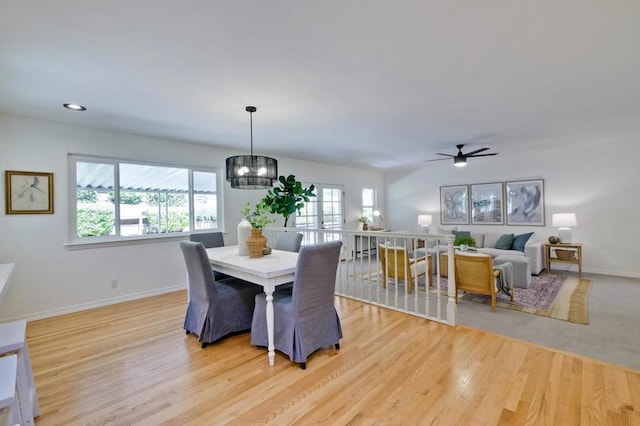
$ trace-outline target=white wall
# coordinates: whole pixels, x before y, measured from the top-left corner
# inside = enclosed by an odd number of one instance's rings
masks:
[[[589,142],[560,140],[514,154],[471,159],[465,168],[457,168],[449,161],[427,163],[421,168],[385,173],[386,210],[392,228],[418,231],[417,214],[432,214],[434,222],[429,231],[435,234],[440,223],[439,186],[446,185],[481,183],[544,178],[545,211],[545,227],[457,225],[459,229],[470,229],[479,232],[512,232],[517,234],[533,230],[539,241],[546,241],[550,235],[557,235],[557,229],[550,226],[552,213],[575,212],[579,226],[573,229],[573,241],[583,243],[584,271],[634,277],[640,277],[639,251],[635,240],[640,234],[640,221],[637,216],[640,209],[640,174],[637,163],[640,156],[639,136],[619,136]]]
[[[5,215],[4,198],[0,220],[0,263],[16,263],[15,269],[0,310],[0,320],[19,318],[38,318],[163,292],[185,287],[186,270],[177,240],[144,244],[74,250],[69,250],[65,245],[68,241],[68,153],[75,153],[194,166],[224,167],[225,157],[241,153],[204,146],[96,130],[0,115],[0,170],[54,172],[55,213],[51,215]],[[278,158],[280,175],[294,174],[300,181],[345,185],[347,227],[354,228],[361,209],[361,189],[364,185],[377,187],[383,200],[383,173],[374,171],[341,167],[317,163]],[[239,212],[246,201],[257,202],[267,191],[234,190],[225,182],[224,195],[227,244],[234,244],[237,239],[235,227],[240,220]],[[119,289],[110,289],[111,279],[119,279]]]

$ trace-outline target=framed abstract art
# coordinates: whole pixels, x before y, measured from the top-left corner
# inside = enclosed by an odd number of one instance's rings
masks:
[[[468,191],[468,185],[458,185],[456,186],[444,186],[440,187],[440,194],[441,198],[440,202],[441,206],[441,224],[445,225],[454,224],[469,224]]]
[[[508,225],[545,226],[544,193],[544,181],[540,179],[538,180],[512,181],[506,183],[505,191],[506,199],[506,221]]]
[[[471,224],[478,225],[494,224],[499,225],[504,224],[503,209],[504,211],[503,192],[503,182],[475,184],[470,185],[471,189]]]

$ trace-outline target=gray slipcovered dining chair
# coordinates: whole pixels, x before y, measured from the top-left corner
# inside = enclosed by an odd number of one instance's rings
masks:
[[[303,234],[298,232],[283,232],[278,235],[275,243],[273,249],[294,252],[298,253],[301,247],[303,236]],[[276,291],[280,293],[285,292],[291,293],[292,290],[293,282],[280,285],[276,287]]]
[[[299,252],[302,244],[303,234],[298,232],[282,232],[277,236],[276,241],[273,247],[274,249],[279,250],[294,252]]]
[[[196,335],[204,348],[210,343],[214,342],[231,333],[250,330],[256,295],[262,292],[262,287],[233,277],[218,281],[214,277],[204,246],[201,242],[181,241],[180,244],[186,264],[188,276],[189,300],[184,325],[187,334],[192,333]]]
[[[222,232],[207,232],[205,233],[200,233],[190,234],[190,241],[202,242],[205,248],[219,247],[223,247],[225,245],[223,236]],[[229,275],[214,270],[214,275],[216,280],[221,280],[229,277]]]
[[[305,246],[300,249],[294,280],[292,293],[274,293],[273,307],[274,311],[275,349],[288,355],[291,361],[299,363],[302,370],[306,368],[307,356],[319,349],[333,344],[339,350],[339,341],[342,337],[341,323],[334,305],[334,297],[336,276],[342,242],[336,241],[322,244]],[[266,294],[258,294],[255,299],[255,307],[251,331],[251,345],[268,346],[268,340],[266,320]]]

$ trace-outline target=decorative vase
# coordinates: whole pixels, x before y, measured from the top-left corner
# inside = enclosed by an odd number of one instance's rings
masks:
[[[460,251],[463,252],[467,252],[469,247],[469,246],[465,244],[461,244],[460,247]]]
[[[250,235],[246,242],[250,258],[258,258],[263,256],[263,250],[266,246],[267,239],[262,234],[262,228],[252,228],[250,231]]]
[[[250,224],[247,220],[243,219],[237,226],[238,240],[238,254],[241,256],[248,256],[249,254],[247,243],[247,239],[249,238],[250,232],[252,228]]]

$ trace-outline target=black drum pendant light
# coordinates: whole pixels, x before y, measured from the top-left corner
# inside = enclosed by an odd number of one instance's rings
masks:
[[[272,187],[274,182],[278,178],[277,160],[270,157],[253,155],[253,144],[252,115],[257,109],[253,106],[246,106],[246,111],[250,113],[251,136],[251,151],[250,155],[239,155],[226,158],[226,180],[230,183],[232,188],[243,189],[268,189]]]

